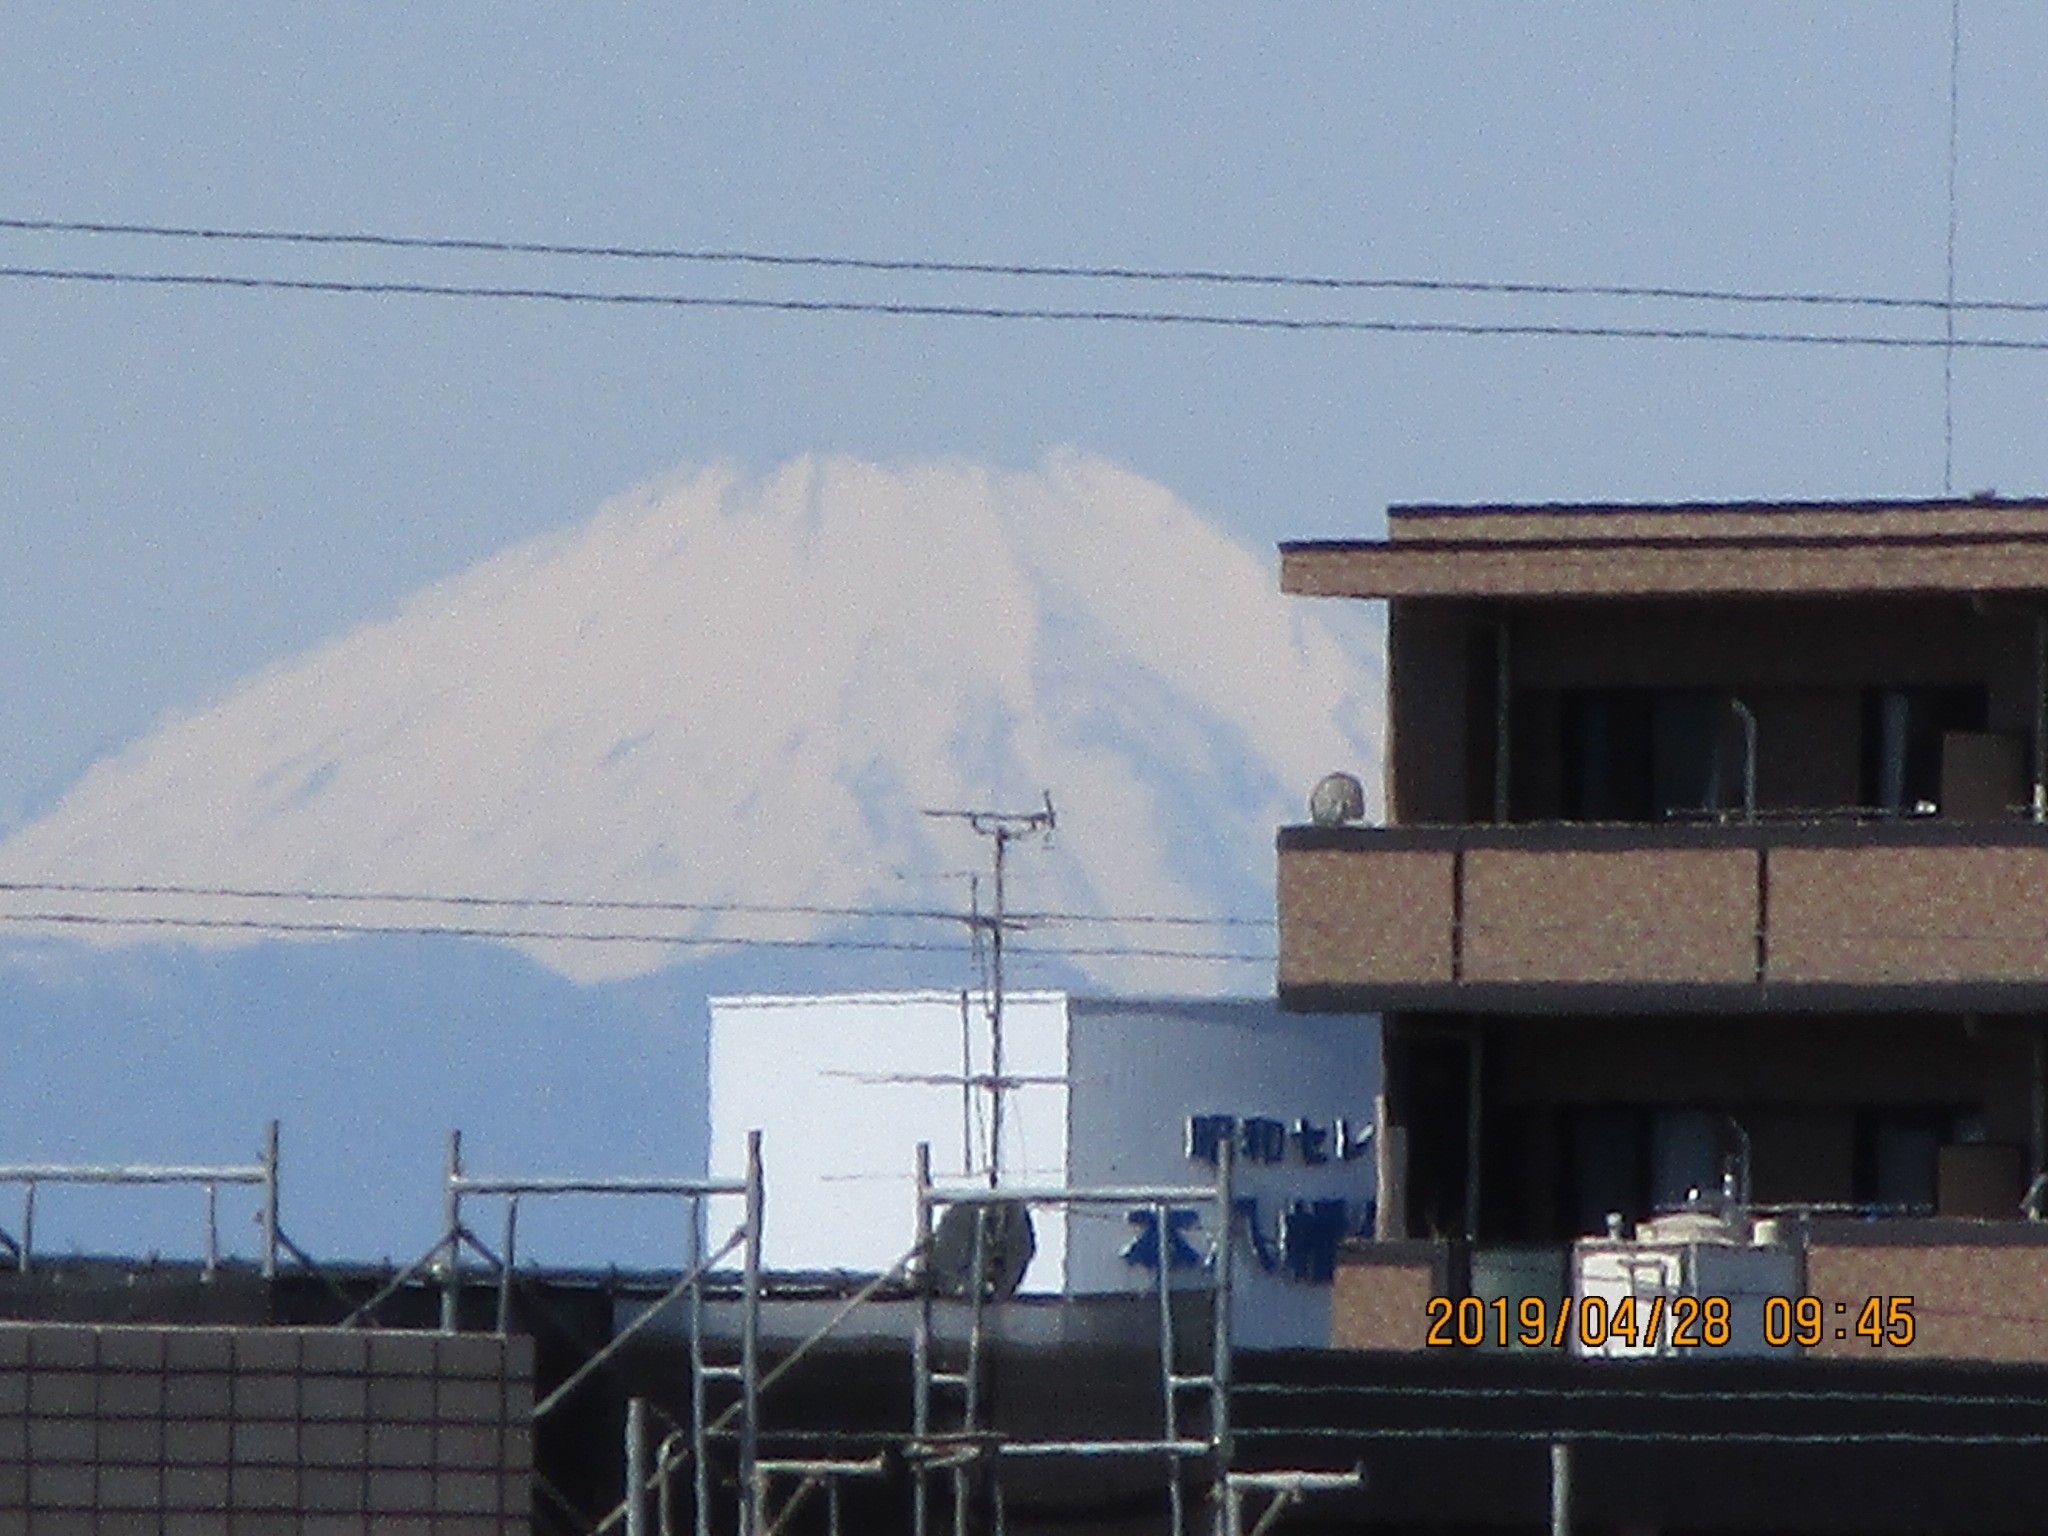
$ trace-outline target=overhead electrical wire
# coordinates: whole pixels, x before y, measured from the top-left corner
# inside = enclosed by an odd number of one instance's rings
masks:
[[[509,255],[910,275],[1101,281],[1184,286],[1224,286],[1325,291],[1616,299],[1814,307],[1862,307],[1930,312],[2048,313],[2048,301],[1971,300],[1864,292],[1745,289],[1679,285],[1351,276],[1191,267],[1147,267],[1138,265],[862,257],[841,254],[763,251],[758,249],[559,242],[460,236],[415,236],[366,231],[322,231],[0,216],[0,231],[213,242]]]
[[[247,932],[261,934],[321,936],[417,936],[592,944],[625,944],[693,948],[746,948],[958,954],[958,946],[946,943],[848,938],[777,938],[748,935],[663,934],[640,931],[584,931],[487,925],[372,923],[349,920],[301,921],[284,919],[42,911],[0,911],[0,925]],[[1015,953],[1053,959],[1072,957],[1161,959],[1211,963],[1272,964],[1275,957],[1269,953],[1191,950],[1137,946],[1062,946],[1056,949],[1016,946]]]
[[[532,302],[568,305],[1042,322],[1104,323],[1288,332],[1503,338],[1581,339],[1727,343],[1924,351],[1945,349],[2030,353],[2048,351],[2048,339],[1924,336],[1882,333],[1759,330],[1697,326],[1411,320],[1361,317],[1312,317],[1190,311],[715,295],[408,281],[293,278],[223,273],[145,272],[0,265],[0,280],[369,296]]]
[[[823,916],[975,923],[993,921],[988,917],[940,908],[835,904],[607,898],[548,894],[511,896],[445,892],[346,890],[306,887],[158,882],[100,882],[0,879],[0,893],[137,897],[186,897],[237,900],[372,904],[403,904],[477,908],[734,915]],[[1097,924],[1122,926],[1275,927],[1275,920],[1233,916],[1210,917],[1182,914],[1127,914],[1021,910],[1007,915],[1009,923]]]

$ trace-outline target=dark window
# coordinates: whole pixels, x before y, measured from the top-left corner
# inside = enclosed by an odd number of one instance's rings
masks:
[[[1895,812],[1911,812],[1922,806],[1937,807],[1940,799],[1943,735],[1948,732],[1981,732],[1987,728],[1989,692],[1982,686],[1925,686],[1869,689],[1864,694],[1862,729],[1862,802],[1866,807]]]
[[[1939,1149],[1955,1137],[1957,1113],[1945,1107],[1873,1107],[1859,1111],[1856,1118],[1855,1197],[1861,1203],[1933,1213],[1937,1200],[1937,1169]]]
[[[1642,822],[1733,808],[1743,800],[1739,750],[1730,743],[1736,724],[1732,700],[1724,693],[1702,689],[1602,689],[1568,691],[1561,699],[1563,803],[1568,820]]]

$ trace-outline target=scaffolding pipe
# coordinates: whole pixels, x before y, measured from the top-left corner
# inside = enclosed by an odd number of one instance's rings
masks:
[[[762,1247],[764,1209],[760,1130],[749,1130],[746,1151],[741,1384],[743,1421],[740,1430],[738,1481],[741,1491],[740,1536],[756,1536],[763,1511],[760,1505],[756,1464],[759,1458],[758,1420]]]
[[[694,1536],[710,1536],[710,1487],[708,1461],[705,1354],[703,1345],[704,1325],[704,1214],[701,1197],[692,1201],[690,1262],[698,1277],[690,1290],[689,1326],[691,1451],[693,1456],[692,1479]]]
[[[987,1264],[987,1207],[978,1204],[974,1209],[974,1229],[969,1276],[970,1324],[967,1359],[964,1375],[963,1431],[971,1436],[980,1430],[980,1383],[984,1342]],[[953,1470],[955,1536],[968,1536],[968,1522],[971,1467],[964,1464]]]
[[[635,1396],[628,1399],[625,1431],[626,1497],[625,1536],[646,1536],[647,1431],[646,1422],[646,1399]]]
[[[1154,1227],[1159,1243],[1159,1262],[1156,1269],[1156,1288],[1159,1311],[1160,1362],[1163,1414],[1163,1437],[1169,1444],[1178,1440],[1177,1387],[1168,1249],[1166,1241],[1169,1230],[1167,1206],[1159,1205],[1152,1208]],[[1185,1517],[1180,1472],[1177,1458],[1170,1455],[1165,1459],[1171,1536],[1185,1536]]]
[[[1232,1370],[1233,1284],[1235,1147],[1226,1137],[1219,1150],[1215,1195],[1216,1213],[1215,1266],[1212,1303],[1211,1432],[1215,1458],[1214,1475],[1219,1484],[1226,1478],[1233,1455],[1229,1413],[1229,1394]]]
[[[1570,1536],[1572,1493],[1572,1449],[1569,1440],[1558,1440],[1551,1443],[1549,1451],[1550,1463],[1550,1536]]]
[[[279,1232],[279,1120],[271,1119],[266,1124],[261,1166],[263,1173],[263,1201],[260,1218],[263,1251],[261,1259],[263,1279],[270,1280],[276,1276]]]
[[[455,1333],[459,1327],[460,1272],[461,1268],[461,1190],[462,1174],[461,1133],[459,1129],[451,1129],[447,1142],[444,1199],[444,1231],[446,1235],[440,1317],[440,1330],[445,1333]]]
[[[1143,1206],[1165,1203],[1182,1205],[1203,1203],[1214,1198],[1215,1185],[1150,1185],[1067,1188],[1055,1186],[1008,1186],[995,1191],[981,1186],[932,1187],[928,1197],[934,1205],[989,1205],[1015,1202],[1066,1206],[1095,1204]]]
[[[931,1433],[930,1414],[932,1307],[932,1277],[928,1269],[932,1230],[930,1143],[921,1141],[916,1145],[914,1171],[916,1194],[915,1244],[922,1263],[913,1342],[914,1387],[912,1409],[914,1439],[922,1443]],[[913,1471],[913,1536],[928,1536],[928,1472],[921,1464]]]
[[[508,1335],[510,1330],[513,1280],[516,1257],[517,1223],[519,1207],[518,1196],[507,1199],[496,1323],[496,1331],[502,1337]]]

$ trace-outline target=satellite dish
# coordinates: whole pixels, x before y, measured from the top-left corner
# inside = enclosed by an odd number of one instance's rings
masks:
[[[1316,784],[1309,798],[1310,817],[1317,826],[1335,826],[1363,820],[1365,813],[1365,802],[1363,786],[1358,778],[1348,773],[1339,772],[1326,775]]]
[[[936,1294],[966,1298],[974,1294],[977,1216],[982,1222],[980,1295],[985,1299],[1004,1299],[1015,1293],[1035,1252],[1035,1237],[1028,1207],[1024,1202],[1007,1200],[991,1205],[950,1205],[944,1210],[934,1233],[925,1271],[927,1282]]]

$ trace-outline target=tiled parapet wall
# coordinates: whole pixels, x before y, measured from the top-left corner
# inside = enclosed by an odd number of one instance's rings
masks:
[[[2026,988],[2030,1008],[2048,983],[2042,914],[2048,907],[2048,827],[2028,821],[1952,822],[1923,822],[1292,828],[1282,830],[1278,865],[1279,981],[1283,994],[1351,989],[1344,1006],[1403,1006],[1399,997],[1421,991],[1552,985],[1721,988]]]
[[[485,1335],[283,1329],[109,1327],[0,1323],[0,1536],[455,1536],[522,1536],[531,1529],[531,1341]]]

